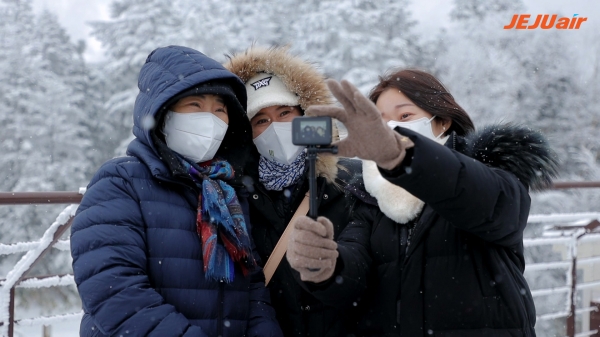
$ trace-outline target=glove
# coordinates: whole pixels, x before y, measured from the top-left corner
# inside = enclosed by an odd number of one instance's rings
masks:
[[[334,230],[331,221],[324,217],[318,217],[317,221],[305,216],[296,219],[293,225],[294,226],[289,239],[286,257],[291,267],[299,272],[302,281],[308,281],[318,283],[326,280],[330,278],[334,271],[338,255],[337,244],[333,239]]]
[[[414,146],[412,141],[394,131],[385,124],[377,107],[355,87],[345,79],[340,82],[330,79],[326,81],[331,92],[338,100],[344,108],[333,106],[311,106],[306,111],[306,115],[327,116],[336,118],[345,124],[349,134],[345,139],[333,144],[337,146],[339,155],[345,157],[356,157],[374,161],[379,167],[389,170],[396,168],[403,161],[407,149]]]

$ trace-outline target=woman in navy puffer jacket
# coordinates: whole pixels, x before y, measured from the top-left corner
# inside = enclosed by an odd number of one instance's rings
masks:
[[[242,183],[244,159],[252,144],[250,125],[245,115],[246,93],[242,82],[218,63],[199,52],[185,47],[172,46],[157,49],[150,54],[141,70],[138,85],[140,90],[135,103],[133,132],[136,137],[127,148],[127,156],[113,159],[104,164],[90,182],[73,223],[71,241],[74,273],[84,311],[80,332],[83,336],[282,336],[264,282],[262,271],[258,266],[254,246],[248,234],[251,230],[247,215],[246,192]]]

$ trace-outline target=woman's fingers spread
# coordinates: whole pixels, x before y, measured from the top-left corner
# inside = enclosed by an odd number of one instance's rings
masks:
[[[369,118],[369,120],[374,119],[381,119],[381,114],[373,102],[372,102],[366,97],[359,92],[354,93],[354,101],[357,111],[360,111],[364,116]]]
[[[362,115],[363,113],[364,112],[360,111],[356,105],[355,97],[357,93],[364,97],[360,91],[353,84],[346,80],[342,80],[340,84],[341,88],[344,92],[346,98],[352,102],[352,105],[356,111],[357,114]]]
[[[352,100],[352,95],[348,96],[344,89],[340,84],[341,83],[331,79],[327,79],[326,83],[329,89],[333,95],[349,114],[353,114],[355,111]]]

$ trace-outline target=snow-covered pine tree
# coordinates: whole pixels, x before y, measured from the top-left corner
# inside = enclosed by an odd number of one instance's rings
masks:
[[[156,48],[171,45],[182,45],[196,49],[220,61],[225,61],[224,54],[246,48],[259,37],[270,42],[266,37],[270,36],[269,20],[263,25],[256,24],[259,12],[265,9],[264,16],[269,18],[268,7],[273,8],[272,3],[268,4],[264,1],[221,1],[213,0],[201,1],[179,0],[168,2],[157,0],[150,1],[130,0],[117,0],[112,3],[111,20],[93,23],[93,35],[102,42],[107,51],[108,60],[103,66],[108,97],[104,108],[107,120],[113,127],[110,144],[117,149],[117,154],[122,155],[131,139],[132,113],[134,101],[138,91],[137,84],[137,76],[148,54]]]
[[[555,148],[563,161],[568,162],[569,146],[579,147],[582,143],[580,128],[588,125],[589,117],[582,99],[583,90],[578,80],[579,75],[572,65],[578,62],[569,48],[569,41],[564,32],[552,31],[503,30],[503,25],[507,24],[515,13],[520,13],[525,9],[521,0],[497,0],[484,2],[472,0],[456,0],[451,16],[454,24],[445,39],[447,54],[438,58],[437,68],[445,82],[449,85],[457,98],[473,116],[476,124],[481,121],[498,121],[517,122],[542,130],[549,138],[559,140],[569,133],[570,142],[557,142]],[[571,171],[572,167],[564,167],[563,171]]]
[[[578,156],[582,148],[598,153],[600,147],[597,141],[590,136],[600,122],[600,92],[593,79],[595,75],[593,57],[573,52],[573,45],[584,43],[579,31],[531,30],[504,30],[503,25],[507,24],[515,13],[526,11],[521,1],[503,0],[483,2],[470,0],[457,0],[452,14],[453,25],[444,38],[446,53],[438,59],[436,69],[459,101],[473,117],[476,124],[503,121],[521,123],[543,131],[550,141],[562,162],[561,175],[563,180],[591,180],[587,173],[590,161],[579,161]],[[539,201],[550,204],[558,204],[560,199],[578,200],[574,208],[561,211],[592,210],[595,206],[576,191],[546,193]],[[537,209],[547,209],[544,205],[533,205]],[[596,161],[600,163],[600,155],[596,155]]]
[[[114,150],[119,147],[119,155],[124,155],[125,140],[131,137],[131,128],[133,124],[132,115],[133,104],[138,91],[137,86],[137,77],[140,69],[149,53],[157,47],[172,44],[182,44],[182,39],[178,38],[177,32],[181,33],[182,29],[176,3],[162,1],[116,0],[111,3],[111,20],[92,23],[93,30],[92,35],[102,43],[107,55],[108,61],[104,62],[97,67],[102,70],[102,78],[99,78],[100,83],[104,83],[106,101],[102,109],[104,113],[103,123],[111,126],[102,134],[106,141],[106,146]]]
[[[36,38],[32,46],[33,55],[41,61],[36,64],[43,76],[40,83],[42,87],[40,100],[47,102],[43,108],[45,112],[45,134],[38,132],[39,137],[46,142],[38,148],[48,155],[43,165],[46,169],[46,175],[41,178],[52,182],[54,190],[76,190],[81,186],[85,186],[90,175],[93,158],[91,154],[92,145],[87,127],[89,118],[90,99],[84,96],[87,78],[85,65],[77,46],[70,39],[54,14],[44,11],[39,17],[35,26],[36,30],[35,34]]]
[[[49,188],[49,181],[34,181],[41,172],[32,171],[28,164],[29,160],[36,162],[38,158],[43,155],[36,147],[38,140],[37,133],[42,132],[46,121],[44,115],[45,102],[41,100],[40,80],[44,75],[35,67],[40,58],[33,57],[32,43],[35,35],[34,18],[31,7],[30,1],[2,0],[0,18],[0,56],[2,60],[0,72],[0,93],[3,103],[0,107],[0,117],[3,127],[1,145],[3,154],[0,159],[0,168],[3,175],[0,185],[1,191],[29,191]],[[40,231],[40,219],[35,206],[12,207],[8,206],[0,206],[0,221],[3,241],[8,243],[29,238]]]
[[[54,15],[46,12],[37,17],[33,13],[30,0],[3,0],[0,4],[0,60],[0,88],[3,104],[0,108],[0,117],[3,127],[0,140],[3,155],[0,161],[0,170],[5,174],[0,181],[0,191],[41,191],[76,190],[88,182],[91,171],[91,144],[86,123],[89,98],[84,96],[82,88],[85,81],[85,66],[77,46],[72,43]],[[27,206],[0,206],[0,235],[4,244],[38,239],[65,205],[31,205]],[[70,269],[70,254],[59,253],[36,267],[32,274],[64,273]],[[39,296],[31,303],[43,310],[70,305],[69,289],[62,288],[50,296]],[[1,259],[0,268],[3,275],[14,265],[17,255]],[[27,302],[20,302],[24,308]]]
[[[495,0],[483,2],[474,0],[456,0],[454,9],[451,14],[452,24],[444,36],[445,54],[438,56],[436,66],[437,72],[458,101],[469,112],[477,126],[479,121],[515,121],[519,114],[518,100],[520,83],[527,80],[525,74],[521,73],[518,61],[514,55],[525,42],[524,37],[510,30],[502,30],[502,23],[523,7],[521,0]]]
[[[305,1],[294,6],[291,2],[282,8],[288,11],[285,15],[280,15],[283,19],[281,25],[284,30],[283,41],[292,43],[293,49],[318,62],[329,76],[337,79],[346,78],[367,92],[377,81],[377,76],[391,68],[418,65],[431,56],[423,53],[418,37],[413,31],[414,22],[406,8],[409,1],[377,1],[349,0],[335,1],[327,0],[325,1]]]

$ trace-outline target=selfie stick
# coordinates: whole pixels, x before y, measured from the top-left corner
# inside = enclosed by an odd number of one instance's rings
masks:
[[[317,154],[326,152],[334,154],[338,154],[338,148],[335,146],[324,148],[320,148],[315,145],[307,145],[307,159],[309,166],[309,207],[308,216],[314,220],[316,220],[318,216],[317,209],[317,203],[318,195],[317,197],[316,170],[316,164]],[[321,268],[309,268],[310,271],[315,272],[319,271]]]
[[[315,145],[307,145],[307,159],[309,166],[309,209],[308,216],[314,220],[316,220],[318,215],[317,212],[317,203],[318,195],[317,197],[316,170],[316,161],[318,153],[328,153],[337,154],[339,149],[335,146],[322,148]]]

